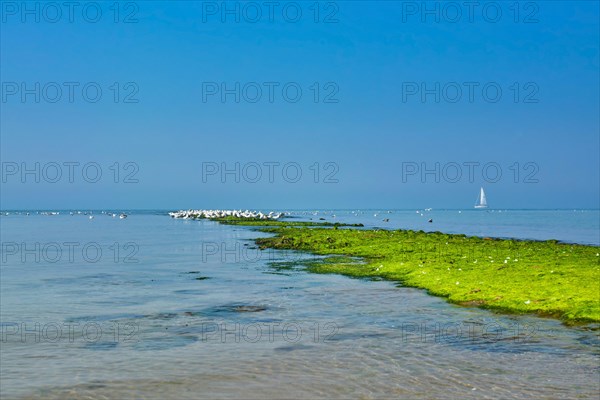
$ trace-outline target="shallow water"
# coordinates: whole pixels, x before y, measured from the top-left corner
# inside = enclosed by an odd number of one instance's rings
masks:
[[[254,249],[251,238],[262,235],[248,228],[219,225],[213,222],[176,220],[152,213],[132,213],[125,221],[96,213],[93,221],[82,215],[12,215],[2,217],[1,308],[1,398],[357,398],[597,398],[600,387],[599,326],[568,328],[553,320],[524,316],[505,316],[474,308],[456,307],[416,289],[397,287],[394,283],[306,273],[295,261],[311,256],[296,253]]]

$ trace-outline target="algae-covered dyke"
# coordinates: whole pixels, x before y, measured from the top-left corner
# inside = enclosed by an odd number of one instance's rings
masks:
[[[309,271],[317,273],[335,273],[360,278],[379,278],[399,282],[403,285],[427,290],[430,294],[443,297],[452,303],[512,313],[529,313],[562,319],[567,324],[600,322],[600,247],[563,243],[554,240],[540,241],[470,237],[466,235],[404,230],[359,229],[364,225],[262,218],[227,215],[209,219],[223,224],[248,226],[275,235],[271,237],[254,239],[261,249],[297,250],[327,257],[301,262]],[[205,219],[194,214],[193,219]]]
[[[214,218],[210,220],[218,222],[223,224],[230,225],[256,226],[263,227],[331,227],[335,229],[339,227],[363,227],[363,224],[354,224],[323,222],[299,221],[279,221],[255,219],[244,219],[238,218],[227,217],[223,218]]]
[[[336,273],[356,277],[380,278],[397,281],[406,286],[425,289],[431,294],[444,297],[453,303],[515,313],[533,313],[562,319],[565,323],[600,322],[600,247],[560,243],[556,241],[535,241],[481,238],[462,235],[403,230],[387,230],[335,229],[316,226],[285,226],[292,224],[281,221],[270,221],[271,227],[262,227],[261,231],[276,234],[272,237],[256,239],[256,243],[262,248],[297,250],[330,257],[307,264],[308,270],[317,273]]]

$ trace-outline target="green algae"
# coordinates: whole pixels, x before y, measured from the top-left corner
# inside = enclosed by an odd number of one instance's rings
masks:
[[[429,233],[406,230],[375,230],[335,229],[320,227],[285,226],[281,224],[277,227],[264,227],[261,231],[275,233],[274,237],[255,239],[261,249],[270,248],[304,251],[327,257],[303,263],[309,271],[317,273],[334,273],[363,278],[395,280],[406,286],[426,289],[430,294],[443,297],[453,303],[512,313],[530,313],[562,319],[565,323],[600,322],[600,247],[560,243],[556,241],[531,241],[483,238],[437,232]]]
[[[363,224],[350,224],[326,222],[298,221],[286,221],[252,218],[239,218],[231,216],[230,217],[218,218],[212,218],[211,221],[213,221],[228,225],[260,226],[266,227],[271,226],[277,227],[281,226],[298,227],[316,227],[320,226],[325,227],[331,227],[335,228],[340,227],[363,227]]]

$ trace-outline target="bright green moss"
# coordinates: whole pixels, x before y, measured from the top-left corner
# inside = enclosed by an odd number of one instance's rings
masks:
[[[257,239],[257,244],[262,248],[290,249],[310,252],[321,255],[335,255],[307,265],[309,270],[318,273],[337,273],[357,277],[376,277],[398,281],[407,286],[422,288],[434,295],[445,297],[453,303],[476,306],[515,313],[532,313],[560,318],[569,323],[582,322],[600,322],[600,247],[566,244],[549,241],[544,242],[494,239],[445,234],[438,232],[430,233],[401,230],[396,231],[290,227],[262,228],[267,232],[276,233],[274,237]]]

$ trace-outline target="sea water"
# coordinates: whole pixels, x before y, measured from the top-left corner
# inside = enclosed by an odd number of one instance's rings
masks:
[[[10,212],[0,217],[2,249],[0,271],[0,394],[2,398],[308,398],[596,398],[600,387],[600,361],[598,325],[567,327],[552,319],[497,314],[485,310],[452,305],[421,290],[400,287],[396,283],[307,273],[298,261],[313,257],[302,253],[257,249],[252,239],[264,235],[248,227],[228,226],[212,222],[170,219],[164,211],[128,211],[126,220],[100,212],[48,215]],[[598,245],[598,211],[438,210],[305,210],[289,212],[293,218],[361,223],[368,227],[435,230],[485,236],[549,239]]]

